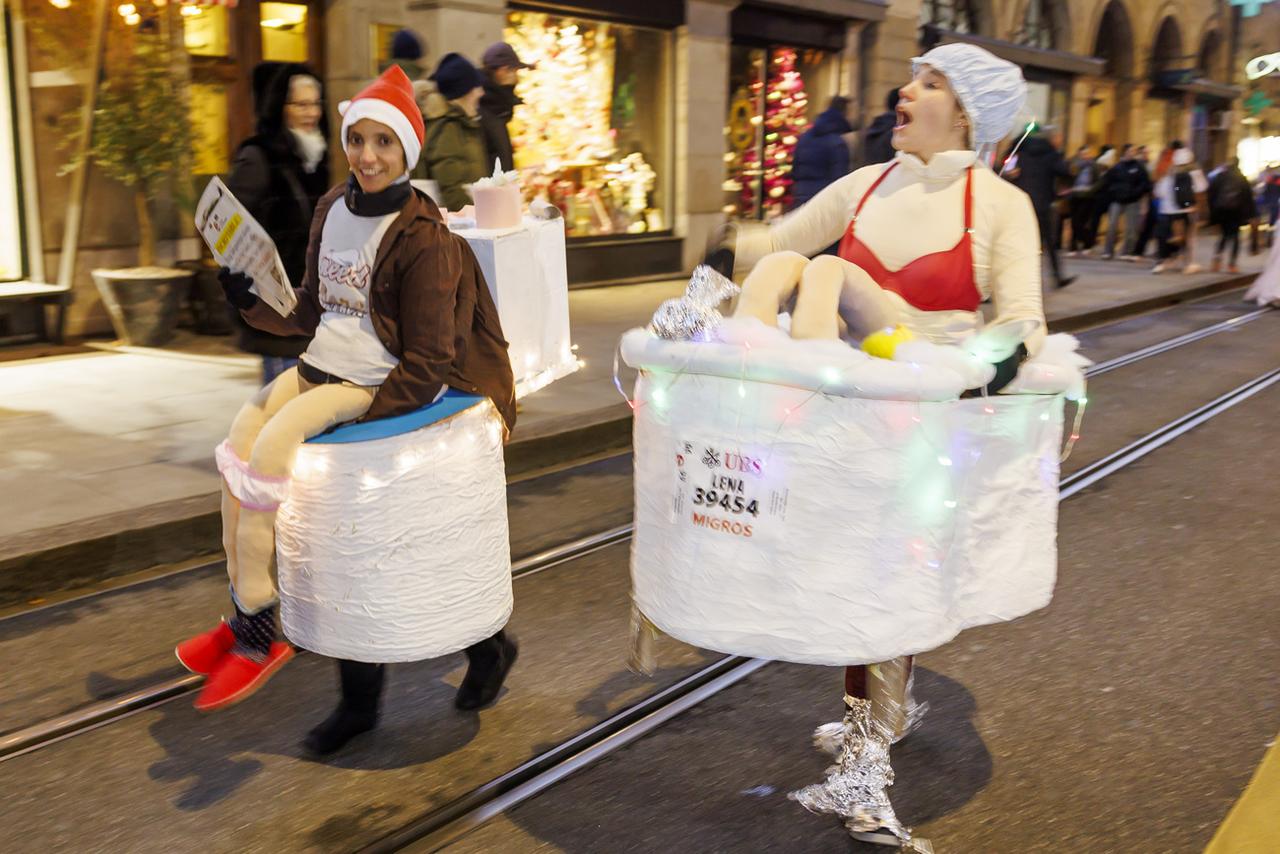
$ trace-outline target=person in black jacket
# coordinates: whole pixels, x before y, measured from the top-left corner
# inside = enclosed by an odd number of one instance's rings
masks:
[[[1211,181],[1208,193],[1211,223],[1215,223],[1221,228],[1221,235],[1217,244],[1212,264],[1212,270],[1217,273],[1221,268],[1222,255],[1225,248],[1230,245],[1228,272],[1238,273],[1239,235],[1240,228],[1258,216],[1258,210],[1250,181],[1240,171],[1238,158],[1232,157]]]
[[[488,46],[482,57],[484,93],[479,104],[480,122],[484,133],[487,155],[487,163],[491,168],[496,159],[504,172],[515,169],[513,147],[508,128],[516,106],[523,102],[515,93],[519,70],[534,67],[522,61],[511,46],[503,41]]]
[[[253,73],[257,125],[256,133],[240,144],[224,184],[274,240],[288,278],[295,287],[302,283],[312,216],[319,198],[329,189],[328,134],[320,82],[306,65],[271,62],[258,64]],[[262,356],[264,386],[297,362],[298,356],[306,350],[311,336],[278,336],[250,327],[237,312],[233,312],[241,349]]]
[[[1039,224],[1043,254],[1048,257],[1056,286],[1060,288],[1069,285],[1075,277],[1063,277],[1053,239],[1055,213],[1053,209],[1059,181],[1069,177],[1071,172],[1061,153],[1045,135],[1047,128],[1036,128],[1004,166],[1004,176],[1026,192],[1031,199]]]
[[[844,135],[854,131],[847,117],[849,100],[841,95],[831,99],[827,109],[818,115],[810,128],[801,135],[792,154],[793,208],[801,206],[827,186],[850,172],[850,151]]]
[[[898,88],[892,88],[886,96],[886,112],[877,116],[863,133],[861,155],[853,167],[858,168],[877,163],[884,163],[894,159],[896,152],[892,145],[893,129],[897,122],[896,110],[900,96]]]
[[[1124,242],[1120,257],[1124,260],[1136,260],[1135,251],[1139,234],[1139,223],[1143,208],[1143,199],[1151,192],[1152,182],[1145,166],[1137,157],[1137,148],[1131,144],[1125,144],[1119,162],[1104,175],[1099,193],[1110,200],[1108,215],[1108,226],[1103,258],[1108,259],[1114,257],[1118,227],[1122,218],[1124,223]]]

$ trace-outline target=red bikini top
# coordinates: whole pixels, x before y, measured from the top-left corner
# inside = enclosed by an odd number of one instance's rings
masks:
[[[839,247],[839,256],[863,269],[882,288],[896,293],[912,306],[923,311],[961,310],[973,312],[978,310],[982,299],[973,274],[972,233],[972,166],[967,171],[964,202],[964,231],[958,243],[952,249],[923,255],[896,271],[888,271],[875,254],[854,234],[857,219],[868,199],[890,172],[897,166],[896,162],[885,169],[860,200]]]

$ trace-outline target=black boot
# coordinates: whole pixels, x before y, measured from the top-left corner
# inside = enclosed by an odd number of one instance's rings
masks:
[[[342,698],[337,708],[328,718],[310,732],[304,742],[305,748],[313,754],[324,756],[338,751],[357,735],[371,730],[376,726],[385,672],[385,665],[338,659]]]
[[[465,652],[469,661],[468,670],[455,698],[455,706],[462,711],[478,710],[491,704],[496,700],[505,679],[518,654],[518,647],[514,639],[507,637],[504,630],[499,630],[496,634],[467,648]]]

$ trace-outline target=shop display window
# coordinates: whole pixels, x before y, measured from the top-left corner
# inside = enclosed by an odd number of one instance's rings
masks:
[[[307,20],[309,11],[306,5],[292,3],[262,2],[260,8],[260,24],[262,31],[262,60],[267,61],[297,62],[302,63],[308,60]]]
[[[671,33],[583,18],[524,11],[510,12],[504,38],[522,59],[536,66],[522,71],[515,91],[524,103],[517,106],[510,127],[515,159],[527,196],[546,198],[563,212],[570,237],[601,237],[665,231],[671,227],[670,194],[671,87],[670,66]]]
[[[761,48],[736,45],[731,48],[729,110],[725,129],[726,149],[725,214],[739,219],[771,219],[789,210],[792,202],[792,156],[799,137],[835,93],[834,84],[838,76],[831,73],[834,56],[828,52],[780,46]]]

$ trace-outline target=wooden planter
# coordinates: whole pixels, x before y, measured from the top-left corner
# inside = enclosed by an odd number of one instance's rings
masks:
[[[97,269],[92,271],[92,277],[109,314],[114,330],[123,343],[139,346],[158,346],[168,341],[175,330],[183,298],[191,286],[194,272],[174,268],[144,267],[143,268]]]

